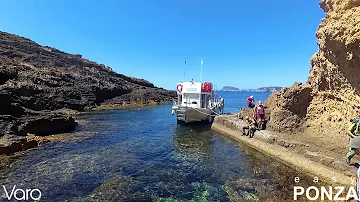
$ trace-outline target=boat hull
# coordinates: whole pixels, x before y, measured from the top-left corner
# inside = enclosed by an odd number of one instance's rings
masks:
[[[202,108],[181,107],[180,107],[181,108],[177,107],[178,108],[173,109],[174,114],[176,114],[177,118],[177,120],[183,122],[187,123],[194,122],[198,122],[205,121],[212,122],[216,114],[210,109]]]

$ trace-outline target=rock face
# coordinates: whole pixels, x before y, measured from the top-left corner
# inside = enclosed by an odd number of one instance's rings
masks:
[[[306,132],[325,139],[329,144],[329,149],[331,143],[344,146],[348,143],[348,138],[346,138],[345,130],[349,125],[349,119],[360,117],[360,37],[360,0],[322,0],[319,5],[327,14],[320,24],[316,33],[319,50],[311,59],[311,65],[310,74],[306,83],[302,84],[296,83],[290,88],[284,89],[279,92],[272,94],[266,103],[271,110],[271,114],[269,126],[277,130],[289,132]]]
[[[176,92],[170,91],[156,87],[151,83],[145,80],[126,76],[115,72],[109,67],[84,59],[79,55],[69,54],[47,46],[42,46],[28,39],[15,35],[4,32],[0,32],[0,98],[1,102],[0,109],[0,137],[6,137],[4,140],[11,139],[7,137],[19,136],[25,136],[29,133],[37,135],[47,135],[61,132],[73,129],[76,125],[75,119],[55,111],[62,109],[68,109],[82,111],[96,107],[105,101],[112,99],[121,100],[123,104],[128,104],[142,102],[152,102],[160,103],[165,101],[169,101],[176,96]],[[8,141],[0,141],[0,146],[5,146],[11,143]]]
[[[312,100],[311,92],[311,88],[308,84],[295,83],[292,87],[288,88],[284,88],[280,91],[276,93],[271,94],[269,98],[265,104],[270,111],[270,121],[268,122],[268,126],[280,132],[290,132],[299,131],[303,132],[304,128],[302,127],[304,123],[307,114],[307,110],[309,105]]]

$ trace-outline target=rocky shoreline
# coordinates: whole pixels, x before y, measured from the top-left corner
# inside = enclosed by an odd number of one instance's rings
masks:
[[[176,92],[157,87],[145,80],[126,76],[115,72],[109,67],[88,60],[77,54],[69,54],[47,46],[42,46],[26,38],[0,31],[0,98],[1,102],[0,109],[0,154],[10,154],[38,146],[48,142],[46,136],[54,134],[72,131],[77,125],[77,121],[70,115],[98,109],[103,109],[107,106],[114,108],[126,106],[135,106],[159,104],[169,102],[176,96]]]

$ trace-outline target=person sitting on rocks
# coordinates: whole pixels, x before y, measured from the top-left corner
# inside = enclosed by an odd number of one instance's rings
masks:
[[[255,102],[254,97],[252,94],[251,96],[246,99],[246,101],[248,105],[249,108],[254,108],[255,104],[254,106],[254,100]]]
[[[243,119],[242,111],[242,107],[241,109],[240,107],[239,112],[237,115],[238,120],[239,119]]]
[[[248,126],[243,127],[243,134],[241,135],[245,135],[250,137],[251,138],[253,137],[256,130],[257,130],[256,121],[252,118],[251,118],[248,116],[246,116],[245,119],[245,121]],[[246,132],[245,134],[245,130],[248,130],[247,134]]]
[[[347,133],[350,137],[349,150],[347,154],[346,155],[346,161],[349,165],[351,161],[351,159],[356,155],[354,154],[360,155],[360,120],[350,120],[352,123],[349,128],[348,127]]]
[[[254,109],[254,115],[257,121],[257,125],[259,129],[262,129],[262,125],[265,120],[265,110],[262,102],[260,101],[258,101],[258,102]]]

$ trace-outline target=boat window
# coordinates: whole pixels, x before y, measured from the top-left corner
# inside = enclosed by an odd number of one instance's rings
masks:
[[[201,104],[199,103],[200,99],[200,94],[196,93],[186,93],[185,95],[184,93],[183,102],[183,103],[187,105],[188,104],[193,104],[198,105],[198,103]],[[196,107],[201,107],[199,106],[198,106]]]

